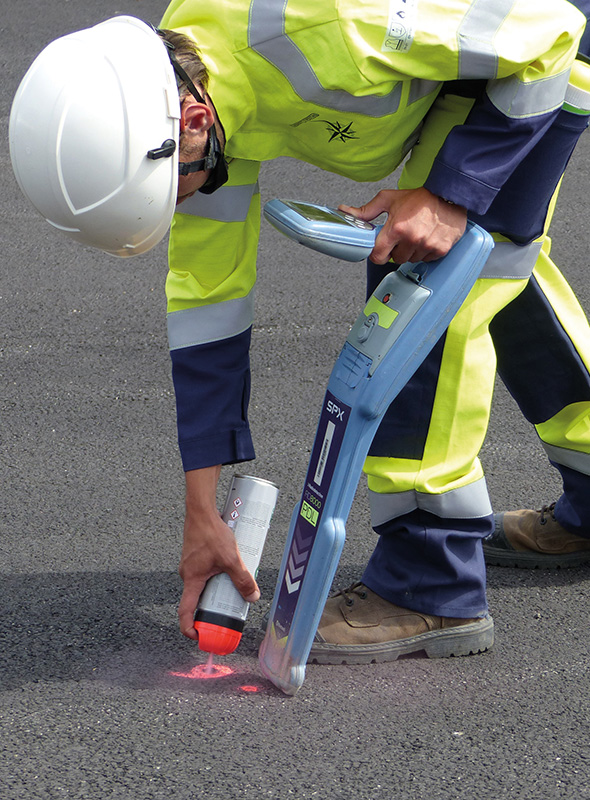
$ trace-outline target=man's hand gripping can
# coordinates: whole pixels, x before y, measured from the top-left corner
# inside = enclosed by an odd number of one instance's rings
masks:
[[[266,537],[278,495],[278,488],[271,482],[255,477],[234,475],[228,493],[222,515],[224,522],[233,530],[240,554],[248,570],[255,575],[260,562]],[[196,612],[194,626],[199,636],[199,649],[221,656],[232,653],[239,644],[250,604],[243,599],[227,574],[223,573],[210,578],[201,596]]]

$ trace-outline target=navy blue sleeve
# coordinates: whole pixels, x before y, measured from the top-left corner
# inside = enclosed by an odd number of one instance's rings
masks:
[[[253,459],[255,455],[248,423],[247,412],[250,390],[249,350],[251,335],[251,328],[243,333],[230,338],[205,344],[171,350],[173,380],[176,394],[178,437],[184,471],[222,464],[236,463]]]
[[[479,214],[485,213],[504,184],[519,164],[542,137],[559,114],[559,110],[526,118],[508,118],[496,108],[484,93],[474,106],[463,125],[456,126],[449,134],[437,156],[425,185],[431,192],[457,204],[464,206],[470,211]]]
[[[484,215],[470,213],[470,219],[488,230],[502,234],[517,244],[528,244],[543,233],[551,201],[579,138],[588,126],[588,116],[572,113],[563,108],[547,132],[516,168]]]

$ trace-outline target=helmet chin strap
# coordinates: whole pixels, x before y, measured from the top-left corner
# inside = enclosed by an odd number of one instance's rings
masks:
[[[221,146],[214,125],[209,130],[208,134],[207,149],[204,158],[190,162],[179,162],[179,175],[184,176],[196,172],[207,170],[212,170],[206,182],[198,191],[207,194],[211,193],[227,182],[228,177],[227,166],[221,150]]]
[[[205,183],[197,191],[206,194],[211,194],[227,182],[228,178],[228,170],[227,163],[221,150],[221,146],[214,125],[212,125],[208,133],[207,149],[204,158],[190,162],[179,162],[178,166],[179,170],[179,175],[184,176],[192,173],[207,170],[211,171]]]
[[[208,131],[207,148],[205,156],[201,159],[190,162],[178,162],[179,176],[185,176],[192,173],[209,170],[210,174],[205,183],[198,191],[207,194],[211,194],[227,182],[228,178],[228,169],[215,128],[214,123]],[[186,85],[190,93],[199,103],[206,104],[205,100],[179,62],[174,53],[175,46],[162,37],[160,31],[156,29],[167,49],[172,66],[176,74]]]

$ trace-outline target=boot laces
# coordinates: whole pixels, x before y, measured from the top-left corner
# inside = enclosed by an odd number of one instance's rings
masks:
[[[350,606],[354,605],[355,597],[357,597],[363,600],[367,598],[367,592],[366,588],[362,582],[356,582],[346,588],[339,589],[330,596],[335,597],[341,596],[344,597],[346,605]]]
[[[548,505],[544,505],[539,511],[540,515],[540,524],[545,525],[549,521],[549,517],[555,521],[554,511],[556,503],[556,501]]]

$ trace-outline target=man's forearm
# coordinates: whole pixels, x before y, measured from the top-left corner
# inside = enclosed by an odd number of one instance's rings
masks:
[[[190,470],[185,473],[186,489],[186,508],[187,516],[197,515],[205,517],[218,514],[216,501],[217,487],[221,470],[221,464],[194,470]]]

